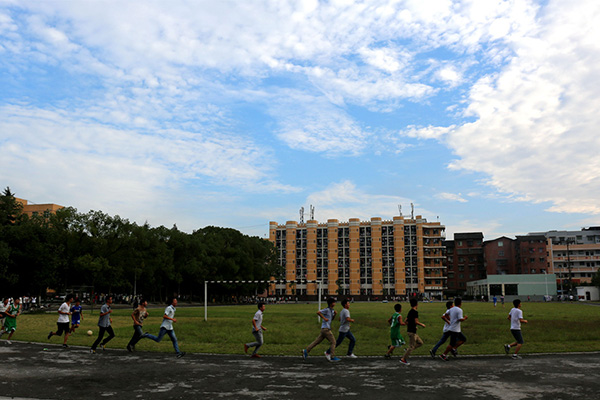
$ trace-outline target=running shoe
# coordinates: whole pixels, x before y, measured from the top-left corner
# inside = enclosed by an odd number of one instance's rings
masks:
[[[187,354],[185,352],[181,352],[179,353],[178,353],[176,357],[179,358],[181,358]]]
[[[512,357],[512,359],[519,359],[523,358],[521,356],[517,354],[513,354]]]
[[[330,361],[331,361],[331,355],[325,351],[324,354],[327,360]]]
[[[407,361],[403,359],[400,359],[400,363],[404,365],[409,365],[411,364]]]
[[[64,345],[63,343],[63,348],[68,348],[69,346],[65,343]]]
[[[384,356],[386,359],[391,359],[391,355],[386,353]]]
[[[447,361],[448,361],[448,357],[444,354],[442,354],[439,356],[442,360]]]
[[[354,354],[353,353],[346,356],[349,358],[359,358]]]
[[[430,349],[429,352],[432,358],[435,359],[436,355],[435,351],[432,350],[434,349]]]
[[[302,356],[304,360],[306,360],[308,356],[308,353],[306,349],[303,349],[302,352]]]
[[[252,353],[251,358],[260,358],[262,357],[258,354],[253,354]]]
[[[504,347],[505,353],[508,354],[509,354],[510,349],[510,345],[509,344],[505,344]]]
[[[52,337],[53,333],[51,330],[47,336],[48,341],[51,337]]]
[[[245,353],[247,353],[249,348],[247,344],[244,344],[244,349]]]
[[[341,361],[341,359],[335,356],[328,358],[328,360],[332,362],[337,362]]]
[[[451,353],[455,358],[458,354],[458,353],[456,349],[451,349]]]

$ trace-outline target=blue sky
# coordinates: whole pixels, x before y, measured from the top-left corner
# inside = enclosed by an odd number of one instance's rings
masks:
[[[445,224],[449,238],[454,232],[483,231],[486,239],[554,229],[573,229],[600,224],[600,134],[600,79],[596,71],[600,61],[599,2],[590,0],[568,1],[427,1],[154,1],[0,1],[0,182],[31,202],[71,205],[80,211],[99,210],[140,223],[178,227],[189,232],[208,225],[232,227],[251,235],[265,237],[269,221],[299,220],[298,209],[314,205],[316,220],[382,217],[391,220],[401,206],[406,216],[413,202],[416,215]]]

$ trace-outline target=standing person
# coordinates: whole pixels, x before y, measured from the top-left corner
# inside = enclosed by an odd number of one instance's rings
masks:
[[[70,294],[65,297],[65,301],[61,305],[58,310],[59,316],[57,322],[57,331],[55,332],[50,331],[47,337],[48,341],[53,335],[61,336],[64,333],[63,347],[68,347],[67,342],[69,336],[70,330],[69,321],[70,323],[69,317],[71,314],[71,303],[73,299],[73,295]]]
[[[350,324],[356,321],[350,317],[349,307],[350,305],[348,299],[344,299],[341,304],[343,308],[340,313],[340,324],[338,337],[335,346],[336,348],[343,342],[344,338],[348,338],[350,343],[349,344],[347,353],[347,357],[352,358],[358,358],[353,352],[355,346],[356,340],[354,336],[350,330]],[[327,352],[329,355],[330,351],[328,348]]]
[[[524,342],[521,330],[521,323],[528,323],[528,321],[523,318],[523,313],[521,309],[521,302],[518,298],[513,301],[514,308],[512,308],[508,315],[508,318],[511,322],[511,327],[510,329],[512,334],[515,339],[513,343],[504,345],[505,351],[508,355],[511,347],[515,347],[515,352],[512,357],[514,359],[518,359],[522,358],[518,354]]]
[[[443,314],[441,318],[444,322],[442,338],[441,336],[440,340],[436,344],[430,351],[431,357],[435,359],[437,349],[444,343],[445,343],[450,336],[449,330],[450,324],[450,320],[448,316],[450,309],[454,306],[451,300],[446,303],[446,310],[444,314]]]
[[[336,314],[334,308],[336,304],[336,300],[333,298],[328,298],[327,303],[328,303],[328,307],[318,311],[317,314],[322,320],[321,330],[319,335],[307,348],[302,350],[303,359],[306,360],[311,350],[325,339],[327,339],[330,343],[329,353],[325,352],[325,356],[328,361],[336,362],[341,360],[335,356],[335,339],[331,331],[331,323]]]
[[[146,334],[146,337],[157,342],[157,343],[161,341],[165,334],[169,336],[172,342],[177,358],[181,358],[187,353],[181,352],[178,346],[178,342],[174,331],[173,324],[177,322],[176,318],[174,317],[176,310],[177,303],[177,299],[173,297],[169,301],[168,305],[165,310],[163,315],[163,319],[158,336],[155,336],[150,334]]]
[[[394,307],[395,313],[388,319],[388,323],[390,326],[390,331],[391,345],[388,346],[388,350],[385,355],[385,358],[390,358],[395,348],[404,345],[405,341],[400,332],[400,326],[407,325],[403,321],[400,313],[402,308],[401,304],[395,304]]]
[[[96,354],[96,349],[99,344],[102,349],[105,350],[105,346],[109,341],[115,337],[113,329],[111,325],[112,319],[110,315],[112,312],[111,305],[113,301],[112,296],[108,295],[105,298],[105,304],[103,304],[100,311],[98,324],[99,328],[99,332],[98,336],[96,340],[93,344],[90,351],[92,354]],[[109,335],[104,341],[103,338],[107,331]]]
[[[493,297],[493,302],[495,308],[497,305],[497,298],[495,294]]]
[[[261,357],[258,353],[259,348],[264,344],[263,335],[263,331],[267,330],[262,324],[263,318],[263,314],[265,310],[265,303],[260,302],[256,305],[258,309],[254,316],[252,320],[252,333],[257,341],[250,343],[244,344],[244,350],[247,354],[249,348],[253,347],[255,348],[251,356],[253,358],[259,358]]]
[[[466,342],[467,339],[461,331],[461,322],[465,321],[468,317],[463,315],[462,304],[462,298],[456,298],[454,302],[455,306],[450,309],[448,315],[450,322],[449,333],[450,331],[450,342],[443,354],[440,355],[440,358],[445,361],[448,361],[447,354],[452,351],[453,356],[457,356],[457,348]]]
[[[17,324],[16,319],[21,313],[20,297],[19,299],[18,297],[14,299],[13,303],[5,310],[6,316],[4,324],[4,328],[2,332],[0,332],[0,337],[5,333],[9,333],[6,343],[8,344],[12,344],[10,340],[17,328]]]
[[[420,322],[418,318],[418,302],[416,298],[412,298],[410,301],[411,309],[408,314],[406,319],[407,327],[407,333],[409,337],[409,345],[399,363],[406,365],[411,365],[407,360],[411,353],[417,348],[424,344],[423,340],[418,336],[417,331],[417,326],[426,327],[426,325]]]
[[[74,302],[75,304],[70,308],[71,314],[71,323],[70,334],[73,334],[76,328],[77,329],[80,325],[81,321],[83,318],[82,307],[80,303],[80,299],[79,298],[75,298]]]
[[[504,295],[501,295],[501,304],[504,309],[505,298]]]
[[[7,297],[3,299],[3,300],[0,304],[0,336],[4,334],[4,325],[6,316],[6,312],[9,307],[9,298]]]
[[[130,341],[126,347],[129,352],[134,351],[136,345],[139,340],[147,336],[148,334],[143,332],[143,323],[144,319],[148,317],[149,314],[146,309],[147,305],[147,301],[142,298],[139,301],[138,305],[131,315],[134,324],[133,325],[134,333]]]

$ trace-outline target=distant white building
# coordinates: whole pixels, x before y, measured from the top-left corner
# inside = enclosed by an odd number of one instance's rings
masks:
[[[599,301],[600,299],[600,290],[598,287],[592,286],[580,286],[576,288],[577,292],[577,295],[579,300],[588,301]]]

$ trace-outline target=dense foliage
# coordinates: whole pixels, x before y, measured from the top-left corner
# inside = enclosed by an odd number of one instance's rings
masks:
[[[199,297],[203,294],[203,280],[264,280],[279,273],[274,248],[270,242],[256,237],[250,237],[230,228],[206,227],[189,234],[178,230],[176,226],[170,229],[161,226],[154,229],[147,224],[140,226],[118,216],[111,216],[97,210],[83,214],[70,207],[59,210],[55,214],[26,216],[8,187],[0,197],[0,295],[19,296],[28,294],[35,296],[43,295],[49,287],[61,294],[74,287],[89,286],[97,293],[133,293],[136,284],[136,292],[151,298],[161,298],[174,294]],[[236,285],[211,289],[212,294],[219,290],[240,294],[250,294],[265,288],[264,284],[259,287]]]

